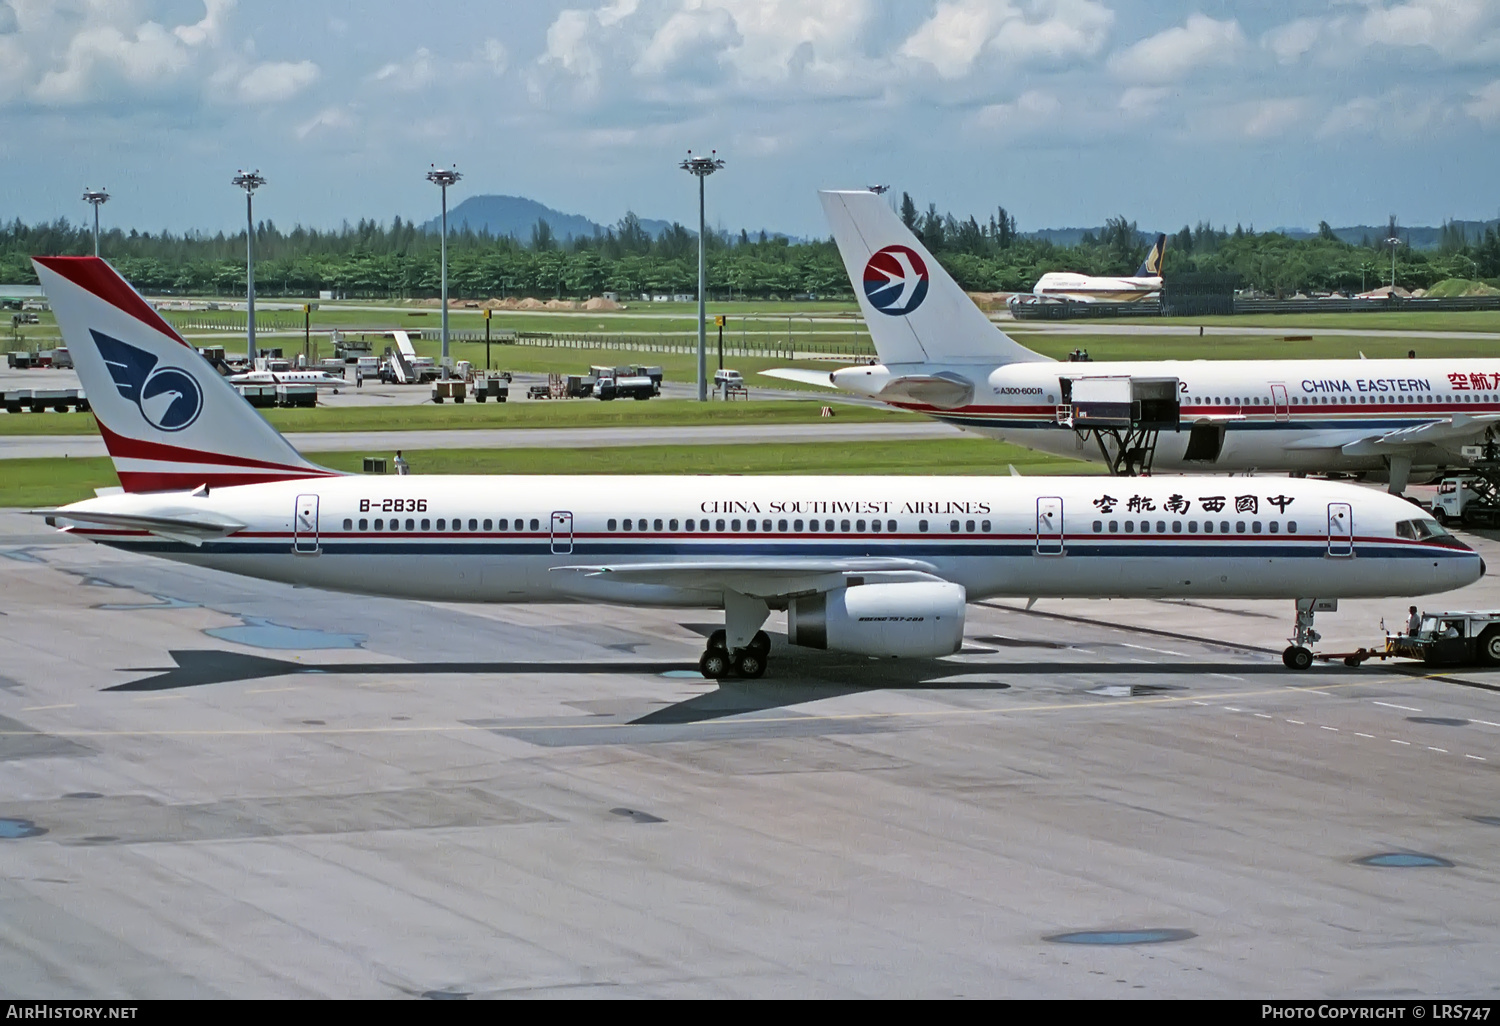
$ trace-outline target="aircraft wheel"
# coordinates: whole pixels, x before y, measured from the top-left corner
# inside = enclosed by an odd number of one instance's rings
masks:
[[[1476,647],[1479,662],[1483,665],[1493,666],[1500,665],[1500,627],[1490,627],[1481,634]]]
[[[725,629],[714,630],[709,636],[707,643],[707,650],[714,651],[727,652],[727,641]]]
[[[727,651],[710,649],[700,657],[699,666],[701,674],[707,679],[722,680],[731,676],[733,669],[731,661]]]
[[[756,679],[762,677],[765,673],[767,662],[764,656],[750,649],[741,651],[734,659],[733,665],[738,676],[749,679]]]
[[[1283,659],[1284,665],[1291,669],[1298,670],[1306,670],[1313,664],[1313,655],[1310,650],[1300,646],[1290,646],[1283,652]]]
[[[762,630],[756,632],[746,650],[754,652],[764,659],[769,654],[771,647],[771,642],[767,633]]]

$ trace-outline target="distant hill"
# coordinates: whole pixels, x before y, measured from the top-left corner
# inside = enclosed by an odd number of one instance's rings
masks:
[[[450,230],[461,230],[466,225],[477,233],[487,231],[494,236],[510,236],[522,242],[530,242],[533,228],[539,220],[545,220],[555,237],[560,240],[604,234],[606,227],[580,215],[564,213],[527,198],[502,195],[469,196],[450,210],[448,215]],[[670,227],[670,222],[643,218],[640,224],[654,238]],[[421,226],[424,231],[439,232],[441,225],[441,218],[434,218]]]
[[[450,230],[461,230],[466,223],[473,231],[481,233],[487,229],[492,235],[512,237],[523,243],[530,243],[533,228],[540,219],[546,221],[554,237],[561,241],[577,237],[591,237],[615,228],[619,222],[603,226],[581,215],[564,213],[528,198],[502,195],[480,195],[466,198],[448,212]],[[640,217],[641,226],[650,237],[656,238],[671,227],[670,221]],[[420,226],[422,231],[440,232],[440,218],[433,218]],[[792,244],[808,241],[798,237],[786,236]],[[761,229],[747,232],[752,239],[759,238]],[[785,234],[766,230],[765,235],[773,238]],[[696,237],[695,227],[688,226],[689,234]]]

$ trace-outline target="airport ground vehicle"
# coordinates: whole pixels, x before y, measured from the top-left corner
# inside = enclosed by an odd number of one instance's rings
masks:
[[[1471,472],[1447,475],[1439,480],[1436,493],[1429,507],[1435,519],[1442,523],[1457,522],[1469,526],[1493,527],[1500,524],[1500,460],[1481,458],[1470,461]]]
[[[1430,665],[1471,665],[1500,666],[1500,611],[1451,611],[1438,613],[1422,613],[1419,629],[1415,634],[1389,634],[1386,640],[1386,652],[1393,656],[1419,659]]]
[[[490,399],[502,403],[508,400],[511,376],[507,374],[481,374],[474,379],[473,386],[473,394],[476,401],[483,403]]]
[[[773,609],[786,610],[788,643],[860,655],[935,659],[961,650],[967,603],[989,597],[1235,597],[1297,600],[1297,621],[1287,663],[1302,668],[1319,600],[1435,593],[1465,586],[1485,573],[1478,554],[1431,522],[1414,532],[1410,502],[1369,489],[1309,479],[1142,479],[1125,483],[1100,477],[738,476],[513,477],[469,475],[373,477],[340,473],[309,462],[248,405],[108,264],[94,257],[44,257],[33,260],[89,394],[122,489],[55,509],[33,511],[63,529],[111,546],[212,569],[315,588],[433,601],[565,602],[724,609],[722,648],[711,639],[698,664],[705,677],[760,677],[767,667],[761,630]]]

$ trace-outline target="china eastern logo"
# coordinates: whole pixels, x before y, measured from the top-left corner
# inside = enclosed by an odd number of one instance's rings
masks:
[[[866,297],[876,310],[894,316],[909,314],[918,308],[924,300],[929,288],[929,273],[924,261],[914,250],[904,246],[892,245],[884,248],[872,255],[864,270],[863,286]]]
[[[137,405],[146,421],[159,430],[170,432],[180,431],[194,423],[202,411],[203,397],[201,387],[187,371],[177,367],[160,367],[158,358],[151,353],[91,329],[92,336],[121,396]]]

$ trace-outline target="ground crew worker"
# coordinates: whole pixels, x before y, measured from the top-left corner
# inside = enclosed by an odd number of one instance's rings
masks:
[[[362,368],[356,366],[356,388],[362,388],[363,378],[363,373]]]
[[[1419,631],[1421,619],[1416,606],[1409,607],[1409,617],[1407,627],[1407,634],[1414,637]]]
[[[402,453],[399,449],[395,454],[394,463],[395,468],[398,476],[405,476],[409,474],[409,466],[403,457]]]

